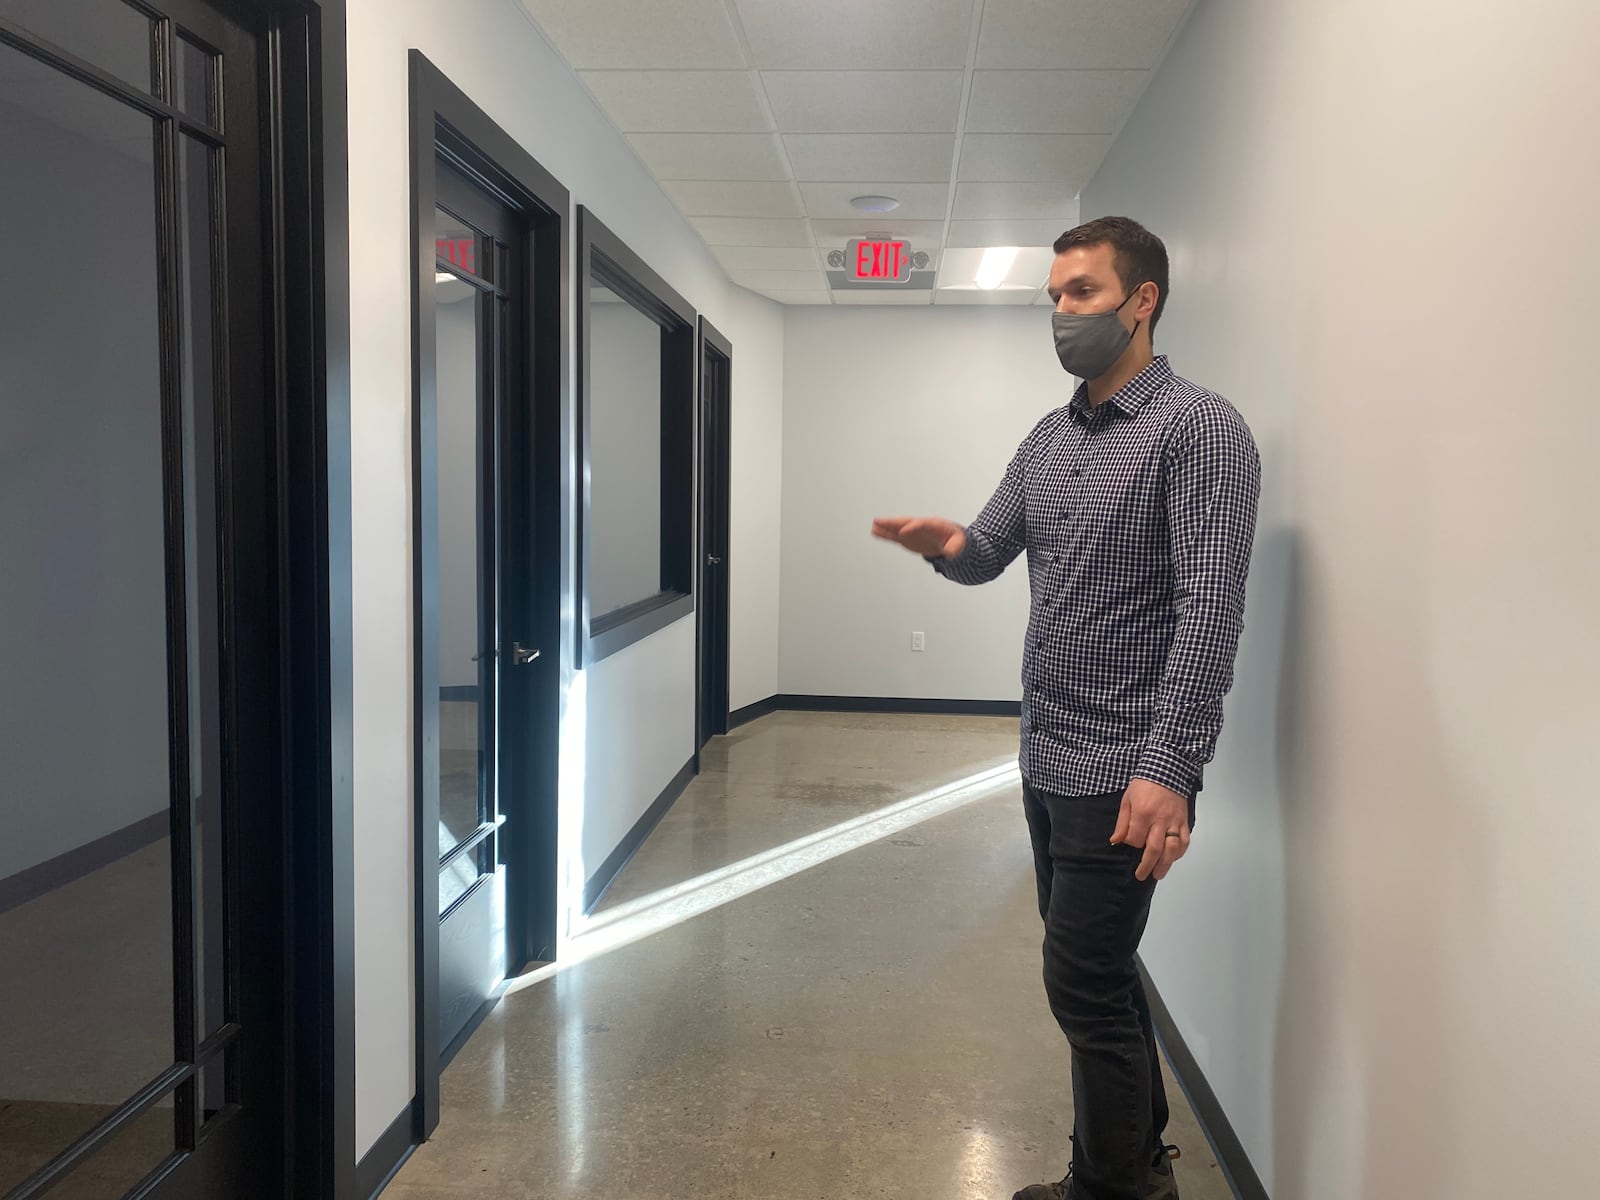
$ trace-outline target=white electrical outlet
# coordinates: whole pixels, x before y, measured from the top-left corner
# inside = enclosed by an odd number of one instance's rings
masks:
[[[911,648],[913,652],[924,652],[926,649],[925,634],[919,631],[912,633],[912,643]]]

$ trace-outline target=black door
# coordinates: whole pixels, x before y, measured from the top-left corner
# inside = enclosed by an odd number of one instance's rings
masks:
[[[0,221],[8,231],[0,332],[0,663],[0,1197],[269,1197],[283,1194],[285,839],[274,474],[258,79],[262,38],[228,6],[200,0],[0,0]]]
[[[727,733],[729,709],[729,620],[730,442],[732,346],[705,318],[701,319],[700,487],[699,540],[701,549],[700,600],[698,609],[699,681],[698,746],[703,746],[712,736]]]
[[[435,179],[434,412],[423,461],[432,467],[435,562],[438,798],[439,1044],[447,1053],[502,982],[510,964],[508,879],[515,835],[501,798],[527,741],[504,734],[524,726],[528,679],[538,671],[542,656],[524,598],[532,576],[523,501],[529,493],[529,442],[525,432],[527,387],[525,251],[519,212],[440,156]]]

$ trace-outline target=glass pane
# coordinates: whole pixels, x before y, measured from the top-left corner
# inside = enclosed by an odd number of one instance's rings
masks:
[[[197,1038],[203,1039],[226,1024],[227,937],[224,847],[225,841],[220,719],[222,708],[218,648],[221,643],[219,627],[216,431],[214,416],[217,404],[214,305],[215,269],[212,253],[213,150],[187,135],[179,140],[179,164],[181,317],[184,336],[182,363],[186,585],[189,656],[190,773],[196,877],[198,950],[200,957]]]
[[[138,1117],[48,1192],[49,1200],[114,1200],[127,1194],[167,1160],[175,1151],[175,1110],[170,1098]]]
[[[146,92],[153,91],[152,50],[152,27],[148,18],[120,0],[5,0],[0,12],[28,32],[47,41]]]
[[[436,345],[440,735],[439,739],[440,855],[476,830],[483,819],[486,788],[484,744],[485,682],[493,680],[492,646],[487,644],[479,583],[484,532],[481,517],[483,427],[480,417],[486,375],[483,361],[484,303],[471,285],[452,277],[436,283]]]
[[[0,146],[35,169],[7,173],[0,191],[0,226],[29,231],[7,250],[10,285],[0,294],[0,561],[28,566],[8,574],[0,592],[0,758],[5,765],[0,820],[0,1076],[5,1100],[53,1115],[24,1121],[17,1146],[5,1144],[18,1118],[0,1124],[0,1191],[37,1167],[173,1062],[173,983],[166,605],[153,122],[79,83],[63,84],[64,109],[40,109],[18,52],[0,46]]]
[[[469,226],[442,209],[436,209],[436,259],[462,273],[492,280],[496,276],[489,270],[492,245]]]
[[[487,863],[488,842],[460,855],[440,870],[439,893],[439,910],[442,915],[457,900],[484,874],[490,869]]]
[[[662,584],[661,543],[661,376],[663,331],[659,325],[597,280],[591,288],[589,329],[590,573],[591,618],[598,618],[659,594]]]
[[[180,35],[176,40],[174,59],[174,104],[189,118],[215,126],[217,122],[215,98],[216,55]]]
[[[237,1100],[236,1088],[231,1086],[237,1075],[237,1057],[239,1045],[236,1039],[226,1050],[212,1058],[201,1070],[202,1102],[202,1124],[214,1119],[227,1104]]]

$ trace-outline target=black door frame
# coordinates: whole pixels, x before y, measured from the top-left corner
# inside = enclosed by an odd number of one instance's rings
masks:
[[[253,879],[282,902],[248,915],[286,973],[277,1007],[283,1143],[260,1169],[283,1171],[283,1194],[314,1200],[345,1200],[353,1195],[355,1115],[351,659],[347,124],[344,0],[214,0],[218,8],[259,32],[260,168],[266,224],[262,340],[271,428],[263,431],[264,468],[242,483],[266,488],[275,570],[259,583],[272,606],[278,636],[255,666],[273,686],[237,700],[259,706],[279,729],[281,807],[275,813],[250,814],[272,830],[273,851],[244,856],[246,887]],[[21,49],[42,44],[16,24],[0,16],[0,35]],[[117,92],[119,83],[86,63],[76,74],[91,86]],[[75,1157],[92,1150],[87,1138],[73,1148]]]
[[[703,315],[699,321],[697,430],[699,477],[696,532],[700,601],[697,605],[696,640],[696,755],[712,737],[728,733],[730,700],[730,554],[732,343]],[[719,380],[719,393],[709,401],[719,409],[715,437],[707,430],[705,386],[708,377]],[[721,359],[719,370],[708,373],[708,359]],[[721,504],[713,507],[709,501],[713,494],[721,497]]]
[[[562,445],[559,419],[566,401],[563,367],[569,338],[571,262],[568,241],[569,192],[417,49],[411,52],[412,314],[413,459],[416,626],[415,730],[417,791],[415,797],[416,1092],[411,1105],[411,1139],[420,1144],[438,1127],[442,1052],[439,1035],[439,932],[437,855],[438,791],[426,783],[437,779],[438,727],[436,707],[423,701],[437,690],[437,665],[428,649],[437,640],[437,616],[424,602],[424,588],[437,573],[437,545],[421,522],[431,482],[422,462],[422,415],[433,412],[436,163],[440,150],[523,215],[529,230],[523,282],[529,363],[529,463],[534,485],[522,515],[539,562],[549,565],[544,587],[528,589],[535,646],[542,649],[522,731],[527,777],[502,781],[502,788],[543,804],[523,804],[508,823],[511,866],[508,906],[508,974],[530,961],[554,958],[557,929],[557,881]],[[497,1001],[491,997],[458,1044]]]

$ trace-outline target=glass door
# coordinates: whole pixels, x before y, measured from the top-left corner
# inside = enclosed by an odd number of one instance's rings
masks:
[[[206,0],[2,0],[0,21],[0,221],[9,231],[0,321],[0,637],[0,1197],[246,1197],[282,1194],[283,968],[266,950],[282,932],[282,748],[276,708],[274,572],[262,201],[258,34]]]
[[[441,157],[437,167],[435,229],[435,411],[432,425],[436,535],[438,795],[439,1044],[447,1053],[494,993],[507,972],[507,819],[500,803],[503,701],[510,691],[507,675],[531,664],[539,651],[504,637],[505,588],[527,565],[507,534],[507,495],[516,495],[523,469],[520,448],[507,434],[509,404],[523,393],[522,272],[516,213]]]

